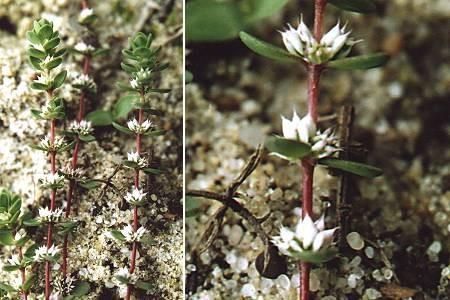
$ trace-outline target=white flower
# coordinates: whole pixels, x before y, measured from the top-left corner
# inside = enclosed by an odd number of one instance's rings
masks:
[[[21,263],[18,255],[12,255],[11,258],[10,258],[7,260],[9,264],[15,266],[19,266]]]
[[[120,232],[125,236],[125,240],[128,242],[139,242],[142,237],[146,232],[146,230],[144,227],[140,227],[135,231],[134,231],[132,226],[130,225],[126,225]]]
[[[137,164],[139,168],[145,168],[143,167],[147,166],[147,162],[146,158],[140,156],[138,152],[131,152],[127,153],[127,160],[132,162],[137,163]]]
[[[23,229],[20,229],[20,230],[16,232],[14,239],[16,241],[18,241],[25,237],[26,237],[26,233],[25,229],[21,228]]]
[[[84,23],[86,20],[88,18],[94,15],[94,12],[92,8],[85,8],[83,9],[82,9],[79,15],[78,20],[80,23]]]
[[[75,50],[84,54],[89,54],[95,51],[95,47],[94,47],[91,45],[87,45],[86,43],[82,42],[78,42],[74,47]]]
[[[56,259],[60,251],[60,250],[57,246],[53,245],[49,248],[45,247],[47,246],[42,246],[37,249],[36,250],[35,252],[34,261],[39,262],[47,261],[48,260],[52,260]]]
[[[148,193],[144,193],[143,190],[140,190],[136,188],[134,188],[130,194],[128,191],[126,197],[125,195],[125,200],[131,204],[134,205],[140,205],[145,201],[145,197],[147,194]]]
[[[128,128],[132,131],[138,134],[143,134],[147,132],[151,127],[152,126],[152,122],[148,120],[146,120],[140,124],[139,123],[136,119],[134,119],[127,122]]]
[[[73,169],[72,166],[67,166],[63,168],[62,173],[69,179],[76,179],[81,180],[85,179],[84,174],[85,174],[85,170],[78,168]]]
[[[311,145],[312,156],[318,158],[322,158],[331,156],[339,150],[338,145],[338,138],[333,133],[331,127],[323,132],[317,131],[316,125],[309,114],[302,118],[300,118],[294,109],[292,121],[282,116],[282,130],[284,138],[301,141],[300,142]],[[274,153],[282,158],[286,158],[280,154]]]
[[[95,93],[97,88],[96,84],[93,79],[86,74],[77,74],[79,75],[74,75],[75,78],[74,79],[72,83],[72,84],[75,88],[82,89],[86,89],[91,91],[94,93]]]
[[[65,146],[66,146],[66,144],[63,137],[55,137],[53,144],[49,135],[48,135],[41,139],[41,140],[39,144],[40,148],[48,152],[56,152]]]
[[[311,116],[308,114],[303,118],[301,120],[294,109],[292,120],[289,120],[282,116],[282,126],[283,136],[288,139],[298,140],[304,143],[309,143],[310,139],[316,134],[316,126]]]
[[[345,26],[341,27],[339,22],[327,33],[322,37],[320,41],[317,41],[312,34],[303,21],[302,18],[297,29],[292,28],[292,26],[288,24],[288,29],[285,31],[280,31],[285,46],[289,53],[300,57],[309,63],[320,64],[326,62],[333,58],[345,45],[351,46],[358,42],[348,38],[350,32],[345,32]]]
[[[130,84],[132,88],[137,89],[139,86],[139,84],[137,80],[136,79],[132,79],[131,81],[130,79]]]
[[[325,230],[324,221],[324,215],[315,222],[314,223],[308,214],[303,219],[298,222],[294,231],[283,226],[280,230],[280,235],[273,238],[274,245],[278,247],[279,251],[285,255],[296,257],[301,257],[305,251],[311,251],[315,253],[322,252],[322,253],[332,247],[333,243],[333,235],[338,228],[336,228]]]
[[[60,219],[63,213],[63,210],[59,208],[58,208],[54,210],[53,211],[46,207],[44,208],[40,207],[42,208],[39,208],[39,220],[42,222],[58,222]]]
[[[149,70],[139,69],[141,70],[136,73],[136,79],[140,82],[144,81],[150,78],[151,74],[151,70]]]
[[[92,124],[90,121],[82,120],[80,122],[76,121],[73,121],[69,126],[69,131],[71,131],[78,134],[79,135],[88,135],[93,132]]]
[[[33,82],[45,85],[49,85],[52,81],[52,80],[43,74],[37,76],[39,77]]]
[[[60,175],[57,173],[50,173],[46,175],[45,175],[39,180],[42,188],[59,188],[63,187],[64,183],[64,177]]]

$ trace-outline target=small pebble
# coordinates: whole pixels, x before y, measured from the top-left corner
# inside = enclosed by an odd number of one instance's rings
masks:
[[[365,251],[366,256],[371,259],[374,258],[375,254],[374,248],[369,246],[367,248],[366,246],[364,253]]]
[[[244,297],[248,297],[254,299],[256,299],[257,295],[257,293],[256,289],[252,284],[248,283],[244,285],[243,286],[241,290],[241,295]]]
[[[355,232],[350,232],[346,237],[346,239],[350,247],[355,250],[359,250],[363,249],[365,244],[359,233]]]

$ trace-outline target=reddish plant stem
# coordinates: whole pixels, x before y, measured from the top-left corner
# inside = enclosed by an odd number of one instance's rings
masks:
[[[312,159],[303,159],[301,162],[301,166],[303,174],[302,179],[302,218],[304,218],[306,214],[312,217],[313,197],[313,178],[315,163]],[[322,65],[308,64],[308,112],[315,123],[317,123],[318,117],[319,80],[323,67]],[[315,0],[314,23],[314,37],[318,42],[322,37],[324,13],[327,0]],[[311,265],[307,262],[299,262],[299,269],[301,276],[299,299],[302,300],[309,300],[309,284]]]
[[[64,279],[67,275],[68,267],[68,235],[66,234],[64,238],[62,253],[63,261],[62,269]],[[69,182],[69,187],[67,195],[67,204],[65,213],[65,217],[68,218],[70,217],[72,204],[73,194],[76,183],[74,179]],[[85,95],[83,91],[80,96],[77,117],[78,123],[84,119],[85,109]],[[75,143],[75,147],[72,156],[71,166],[74,171],[77,166],[78,157],[81,141],[77,136]],[[91,57],[86,55],[83,60],[83,74],[88,75],[90,71],[91,61]],[[81,4],[82,9],[88,8],[88,1],[82,1]]]
[[[130,270],[130,274],[134,273],[136,266],[136,261],[137,249],[138,245],[137,242],[133,242],[132,247],[131,257]],[[136,232],[138,228],[138,209],[135,205],[133,212],[133,230]],[[136,152],[141,154],[141,146],[142,142],[141,141],[142,137],[141,134],[136,134]],[[134,182],[135,188],[139,189],[139,169],[135,169],[135,175]],[[142,124],[143,120],[143,109],[139,109],[136,114],[137,114],[137,119],[139,124]],[[132,286],[128,284],[127,289],[126,300],[130,300],[131,294]],[[141,99],[143,102],[144,95],[141,91]]]

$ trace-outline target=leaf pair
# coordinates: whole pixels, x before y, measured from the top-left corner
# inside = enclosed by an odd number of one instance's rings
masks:
[[[272,136],[267,139],[266,146],[271,152],[281,157],[292,161],[296,161],[305,157],[311,154],[311,146],[307,144],[294,140],[286,139],[282,137]],[[382,175],[382,170],[378,168],[368,165],[356,162],[343,160],[335,158],[324,158],[318,160],[317,163],[331,168],[336,169],[364,177],[373,178]]]
[[[241,32],[240,37],[243,43],[250,49],[256,53],[264,57],[278,61],[289,63],[300,62],[301,58],[293,55],[281,48],[263,41],[245,32]],[[388,60],[388,56],[382,53],[374,53],[376,54],[365,55],[343,58],[336,59],[329,62],[325,65],[331,68],[344,70],[367,69],[379,67],[385,64]]]

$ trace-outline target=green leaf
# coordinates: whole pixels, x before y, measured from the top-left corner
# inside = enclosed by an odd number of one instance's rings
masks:
[[[300,251],[292,252],[291,251],[292,256],[302,261],[316,264],[320,264],[331,260],[337,256],[338,252],[336,248],[326,248],[316,252],[309,250],[298,252]]]
[[[117,240],[121,241],[125,241],[125,236],[118,230],[111,230],[110,232],[113,237]]]
[[[338,169],[354,174],[365,177],[369,178],[373,178],[382,175],[383,171],[381,169],[368,165],[356,162],[349,161],[332,158],[325,158],[318,161],[319,164],[327,166],[331,168]]]
[[[89,134],[87,135],[79,135],[79,139],[85,142],[90,142],[95,140],[95,136]]]
[[[24,220],[23,223],[25,226],[32,227],[40,226],[43,223],[37,219],[27,219],[29,220]]]
[[[119,282],[123,284],[127,284],[129,283],[129,279],[123,276],[117,275],[115,277]]]
[[[363,13],[370,13],[375,11],[376,7],[375,3],[371,0],[329,0],[329,4],[330,3],[336,6],[341,9],[354,12]]]
[[[53,82],[52,88],[55,89],[61,87],[64,82],[66,78],[67,72],[68,71],[64,70],[57,74]]]
[[[138,71],[138,68],[137,70],[136,66],[129,64],[125,63],[121,63],[121,68],[128,73],[133,73]]]
[[[298,159],[306,156],[311,153],[311,146],[302,142],[281,137],[275,136],[267,137],[266,146],[270,152],[281,154],[280,155],[285,157],[289,159]]]
[[[383,65],[388,61],[389,57],[388,55],[381,53],[374,54],[364,55],[339,59],[331,61],[327,64],[330,67],[335,69],[346,70],[363,69],[367,69],[379,67]]]
[[[127,167],[129,168],[136,169],[139,167],[138,163],[137,163],[133,161],[124,160],[123,162],[122,160],[122,164]]]
[[[35,253],[35,252],[39,247],[41,245],[35,244],[31,245],[26,251],[25,250],[24,257],[30,258],[34,257]]]
[[[3,268],[3,270],[7,272],[11,272],[19,270],[22,267],[19,265],[4,265]]]
[[[28,41],[29,41],[33,44],[35,45],[39,45],[40,44],[40,40],[36,34],[32,31],[27,31],[26,33],[26,37]]]
[[[187,2],[185,9],[186,17],[186,39],[189,41],[218,41],[231,39],[236,37],[240,31],[245,27],[244,19],[243,19],[238,6],[232,2],[221,2],[205,0],[195,0]]]
[[[90,289],[90,287],[89,283],[82,281],[80,282],[78,282],[73,290],[72,289],[71,295],[73,296],[80,297],[88,294]]]
[[[276,12],[280,10],[283,6],[287,4],[289,0],[248,0],[240,2],[241,11],[245,12],[246,18],[246,23],[252,23],[264,18],[272,16]]]
[[[152,168],[145,168],[141,170],[143,171],[143,172],[147,174],[151,174],[158,175],[164,173],[161,170]]]
[[[127,116],[134,108],[134,102],[138,100],[139,96],[136,94],[129,94],[120,98],[116,104],[115,105],[113,111],[114,119],[119,119],[127,117]]]
[[[113,127],[122,132],[129,134],[133,134],[133,132],[127,127],[126,127],[114,122],[112,122]]]
[[[199,199],[195,197],[187,196],[185,202],[185,214],[186,218],[189,218],[194,217],[200,214],[202,211],[200,207],[201,205],[201,203]]]
[[[283,49],[273,45],[265,42],[245,32],[240,32],[240,37],[243,43],[249,48],[256,53],[260,55],[271,59],[276,60],[283,62],[295,62],[299,63],[301,60],[297,57],[290,54],[290,53]]]
[[[86,120],[91,121],[94,126],[106,126],[111,125],[111,124],[113,120],[112,115],[109,111],[97,110],[86,115]]]
[[[135,287],[143,290],[148,291],[154,288],[154,286],[150,283],[139,280],[135,283]]]
[[[36,58],[41,59],[45,59],[46,55],[45,53],[33,47],[30,47],[28,50],[29,55]]]
[[[38,70],[42,70],[42,67],[40,66],[41,60],[35,57],[31,56],[30,55],[29,60],[30,64],[36,69]]]
[[[9,293],[11,292],[15,292],[16,291],[14,287],[8,284],[1,282],[0,283],[0,289]]]
[[[33,274],[29,276],[23,285],[22,288],[25,291],[29,291],[32,285],[33,285],[37,278],[36,274]]]
[[[14,199],[14,201],[10,207],[9,208],[8,212],[13,215],[19,211],[21,206],[22,202],[21,198],[17,197],[19,198]]]
[[[50,25],[43,25],[37,32],[37,34],[40,40],[42,41],[46,39],[50,38],[50,37],[53,32],[53,30]]]
[[[59,58],[56,58],[52,60],[45,65],[46,68],[50,70],[59,66],[62,62],[62,58],[58,57]]]
[[[98,182],[94,180],[87,180],[89,181],[81,182],[79,184],[80,186],[86,189],[90,190],[96,188],[100,185],[99,182]]]
[[[46,42],[43,46],[45,50],[49,50],[54,48],[58,46],[60,42],[60,41],[59,37],[56,37]]]
[[[9,230],[3,229],[5,230],[0,230],[0,244],[3,245],[13,245],[15,244],[14,237],[11,230]]]
[[[170,89],[148,89],[147,92],[150,93],[168,93],[172,90]]]
[[[30,86],[32,89],[45,91],[46,89],[47,91],[48,87],[47,85],[35,82],[32,82]]]
[[[146,136],[160,136],[165,134],[165,131],[163,130],[156,130],[152,131],[149,131],[144,134]]]

